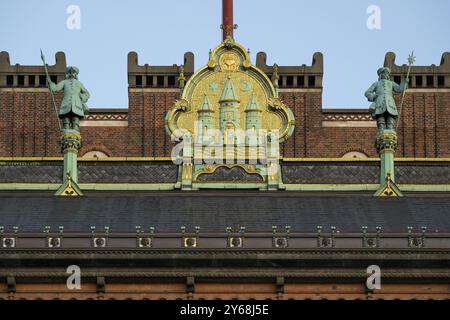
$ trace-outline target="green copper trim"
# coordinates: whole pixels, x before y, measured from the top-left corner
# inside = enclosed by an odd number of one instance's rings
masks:
[[[281,158],[282,162],[363,162],[372,161],[370,162],[380,161],[380,158],[376,157],[377,158]],[[393,158],[397,162],[450,162],[450,158]]]
[[[289,191],[375,191],[381,186],[378,184],[284,184],[283,186]],[[450,192],[450,184],[441,184],[443,185],[433,184],[428,185],[420,184],[398,184],[398,187],[403,191],[425,191]]]
[[[283,184],[282,186],[288,191],[374,191],[378,189],[379,184]],[[79,186],[82,190],[102,190],[106,191],[111,190],[172,190],[176,189],[176,183],[132,183],[86,184],[80,183]],[[0,190],[42,190],[56,191],[61,185],[57,183],[0,183]],[[242,189],[249,188],[266,190],[267,185],[263,183],[228,184],[218,183],[194,183],[193,187],[202,189],[219,188],[223,186],[224,189],[233,188]],[[434,184],[427,185],[421,184],[398,184],[402,191],[421,191],[446,192],[450,192],[450,184],[444,184],[440,185]]]
[[[63,161],[63,157],[0,157],[0,162],[8,162],[27,161]]]
[[[284,184],[285,189],[288,191],[375,191],[380,186],[377,184]]]
[[[54,191],[58,189],[61,185],[62,184],[54,183],[0,183],[0,190],[49,190]]]
[[[93,191],[91,190],[100,191],[118,190],[123,191],[142,191],[163,190],[175,190],[175,183],[160,183],[162,184],[154,183],[121,183],[113,184],[115,183],[102,184],[98,184],[94,183],[92,184],[80,184],[80,187],[85,190]]]
[[[376,161],[380,161],[380,158],[281,158],[281,162],[355,162]],[[126,161],[171,161],[171,157],[109,157],[107,158],[78,158],[78,162],[96,162],[94,161],[103,162]],[[30,161],[63,161],[63,157],[0,157],[0,162]],[[398,162],[450,162],[450,158],[395,158],[394,160]]]
[[[419,184],[421,185],[409,184],[398,184],[402,191],[429,191],[446,192],[450,192],[450,184],[436,185],[427,185]]]
[[[118,161],[116,162],[125,161],[131,161],[129,162],[138,161],[156,161],[154,162],[163,161],[172,161],[172,157],[109,157],[107,158],[79,158],[78,161],[85,162],[93,162],[97,161],[102,162],[113,162]]]
[[[103,184],[101,183],[86,184],[80,183],[78,185],[83,191],[90,190],[102,190],[106,191],[111,190],[128,190],[132,191],[143,190],[171,190],[175,189],[175,183],[147,183],[149,184],[143,183],[108,183]],[[58,190],[61,186],[61,184],[53,183],[45,184],[47,183],[0,183],[0,190],[47,190],[54,191]]]
[[[216,183],[210,182],[212,183],[194,183],[192,184],[192,188],[193,190],[204,189],[253,189],[266,190],[267,188],[267,184],[265,183]]]
[[[78,162],[94,162],[98,161],[99,162],[134,161],[172,161],[172,158],[168,157],[110,157],[106,158],[78,158]],[[7,162],[28,161],[63,161],[63,157],[0,157],[0,162]]]

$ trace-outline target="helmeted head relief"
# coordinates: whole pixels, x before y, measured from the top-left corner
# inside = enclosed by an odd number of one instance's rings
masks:
[[[73,78],[77,79],[77,76],[79,72],[79,70],[78,68],[73,66],[68,66],[66,70],[66,74],[67,78]]]

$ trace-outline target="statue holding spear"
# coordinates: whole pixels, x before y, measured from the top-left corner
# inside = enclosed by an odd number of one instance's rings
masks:
[[[69,130],[71,129],[79,132],[79,122],[89,111],[86,103],[90,96],[90,94],[84,86],[77,78],[79,71],[78,67],[69,66],[66,70],[66,79],[56,84],[52,82],[49,76],[46,63],[45,62],[45,58],[41,49],[41,55],[45,68],[48,86],[52,96],[52,100],[56,112],[56,105],[53,93],[64,90],[64,94],[58,115],[63,121],[63,130]]]
[[[400,85],[390,80],[390,74],[391,72],[389,68],[385,67],[380,68],[377,72],[379,77],[378,81],[371,85],[369,89],[365,93],[366,98],[367,96],[368,101],[372,102],[369,111],[377,122],[377,127],[380,134],[384,132],[384,130],[394,130],[394,124],[399,116],[399,111],[396,106],[393,93],[402,93],[402,96],[399,110],[401,111],[403,105],[405,92],[408,86],[410,70],[415,58],[412,53],[408,58],[408,69],[406,78],[404,83],[400,84]]]

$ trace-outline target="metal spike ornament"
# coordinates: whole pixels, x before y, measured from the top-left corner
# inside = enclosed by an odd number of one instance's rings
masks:
[[[409,77],[412,65],[413,65],[416,59],[416,58],[414,55],[414,51],[412,51],[412,52],[408,57],[408,66],[407,75],[405,81],[407,86],[409,83]],[[405,90],[403,90],[400,104],[399,109],[399,117],[397,120],[396,126],[396,130],[397,130],[399,122],[403,109],[403,107],[404,97],[407,89],[405,87]]]

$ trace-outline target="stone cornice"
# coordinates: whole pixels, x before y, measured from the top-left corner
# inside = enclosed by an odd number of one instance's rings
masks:
[[[99,276],[111,278],[131,278],[135,279],[140,278],[174,278],[195,277],[218,278],[274,278],[278,277],[310,279],[313,278],[322,278],[323,280],[340,278],[365,279],[367,275],[365,268],[304,268],[295,270],[284,268],[232,268],[234,269],[226,268],[180,268],[169,270],[163,270],[159,268],[134,269],[128,268],[101,269],[83,268],[83,277],[88,278],[93,278]],[[429,278],[438,279],[450,279],[450,269],[446,268],[442,268],[429,270],[416,268],[384,268],[383,273],[383,279],[396,279],[400,278],[417,279]],[[22,278],[66,278],[67,274],[63,268],[37,269],[16,269],[0,268],[0,277],[12,276]]]
[[[94,249],[53,249],[49,248],[45,249],[9,249],[1,248],[0,253],[1,259],[7,259],[11,260],[18,259],[22,260],[29,259],[52,259],[69,257],[76,259],[92,259],[97,256],[103,258],[109,256],[115,259],[127,259],[132,258],[137,260],[142,259],[179,259],[183,258],[196,259],[226,259],[238,257],[257,260],[268,259],[282,259],[286,260],[293,259],[310,259],[332,257],[339,256],[340,259],[356,259],[360,260],[369,259],[379,259],[388,260],[395,259],[422,260],[430,259],[432,260],[441,259],[450,261],[450,249],[434,249],[422,248],[400,249],[375,249],[371,248],[363,249],[340,249],[336,248],[298,249],[297,250],[280,248],[274,249],[233,249],[235,248],[221,249],[214,248],[208,249],[175,249],[171,250],[165,249],[107,249],[98,248]]]

